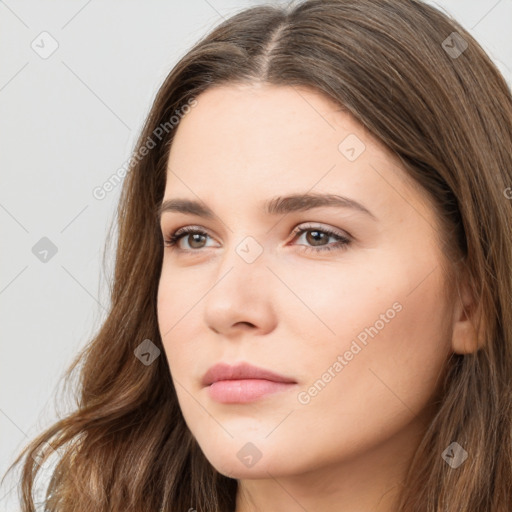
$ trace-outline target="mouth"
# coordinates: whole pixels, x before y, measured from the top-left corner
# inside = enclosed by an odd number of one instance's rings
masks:
[[[278,382],[261,379],[244,379],[242,380],[228,380],[213,382],[208,388],[208,395],[214,400],[221,403],[243,403],[255,401],[267,395],[281,391],[287,390],[295,384],[289,383]]]
[[[254,401],[262,398],[267,395],[282,391],[288,390],[298,383],[293,379],[262,368],[253,366],[247,363],[243,363],[233,366],[224,363],[220,363],[212,367],[207,371],[202,380],[203,386],[207,388],[207,391],[210,398],[220,403],[245,403]]]

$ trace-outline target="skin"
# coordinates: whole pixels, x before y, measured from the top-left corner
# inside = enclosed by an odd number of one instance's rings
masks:
[[[230,84],[209,89],[198,97],[198,104],[180,121],[170,153],[164,198],[202,199],[216,214],[214,220],[177,212],[163,213],[161,227],[164,238],[182,226],[196,226],[209,236],[198,241],[186,234],[175,247],[165,247],[158,297],[158,320],[165,351],[185,421],[210,463],[221,473],[239,480],[236,511],[392,511],[410,459],[432,414],[431,402],[449,353],[469,351],[471,329],[459,302],[445,295],[440,263],[445,256],[436,241],[437,222],[434,210],[418,188],[412,186],[398,160],[359,123],[322,94],[306,88]],[[294,386],[247,404],[222,404],[212,400],[200,380],[208,368],[220,361],[234,364],[243,360],[297,380]],[[376,219],[352,209],[324,207],[274,216],[264,214],[259,203],[274,196],[305,192],[334,193],[354,199],[371,211]],[[338,373],[331,367],[365,328],[371,327],[397,302],[402,308],[371,338]],[[314,247],[335,244],[339,239],[326,235],[315,243],[314,227],[349,234],[351,243],[346,247],[315,253]],[[357,136],[366,149],[352,162],[337,147],[350,133]],[[259,243],[262,253],[250,264],[235,249],[249,235]],[[331,380],[306,404],[297,399],[331,368]],[[251,468],[245,465],[236,454],[250,441],[262,456]],[[310,232],[294,235],[293,228],[309,223]]]

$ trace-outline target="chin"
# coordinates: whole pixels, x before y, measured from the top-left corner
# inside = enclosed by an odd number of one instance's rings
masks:
[[[219,448],[219,445],[205,449],[201,448],[205,456],[210,463],[217,471],[225,476],[235,479],[261,479],[265,478],[286,472],[288,468],[283,467],[281,457],[269,450],[265,454],[250,443],[242,443],[238,440],[231,440],[231,442],[226,444],[223,448]]]

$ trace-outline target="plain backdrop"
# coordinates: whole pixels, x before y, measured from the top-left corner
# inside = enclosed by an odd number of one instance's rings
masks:
[[[232,13],[261,2],[245,0],[130,1],[68,0],[0,1],[0,166],[1,174],[0,201],[1,251],[0,280],[0,470],[1,476],[25,443],[57,419],[55,402],[63,413],[68,405],[57,394],[63,372],[103,321],[108,303],[108,287],[102,260],[108,229],[114,216],[121,185],[99,200],[92,195],[94,188],[104,183],[129,157],[159,85],[181,56],[203,35]],[[510,85],[512,74],[512,0],[467,1],[443,0],[431,2],[454,17],[476,38],[501,69]],[[14,476],[9,477],[0,488],[0,511],[18,511]]]

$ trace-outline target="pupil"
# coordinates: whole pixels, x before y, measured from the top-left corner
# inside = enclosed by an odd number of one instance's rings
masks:
[[[204,236],[196,233],[197,234],[193,234],[189,235],[189,242],[192,248],[193,247],[197,248],[199,247],[193,244],[197,242],[200,244],[201,241],[197,239],[204,238]],[[194,242],[190,243],[190,237],[192,237],[193,241]]]
[[[309,231],[307,235],[308,241],[308,243],[310,243],[313,245],[322,245],[321,243],[319,244],[316,242],[321,242],[323,237],[324,239],[326,235],[327,234],[317,231]],[[313,241],[309,240],[311,234],[313,234],[312,240]]]

